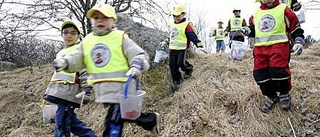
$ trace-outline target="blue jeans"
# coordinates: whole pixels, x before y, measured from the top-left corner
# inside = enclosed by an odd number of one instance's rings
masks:
[[[55,137],[70,137],[70,133],[72,133],[77,136],[82,137],[96,137],[96,136],[92,129],[91,129],[85,125],[85,123],[79,120],[74,112],[74,110],[75,108],[68,105],[59,103],[58,106],[58,108],[56,113],[55,124],[56,122],[55,129]]]
[[[217,40],[216,43],[216,53],[217,53],[221,52],[219,51],[224,52],[225,48],[225,45],[223,40]]]

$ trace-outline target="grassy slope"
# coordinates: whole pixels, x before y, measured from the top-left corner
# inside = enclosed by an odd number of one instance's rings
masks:
[[[295,133],[298,136],[320,136],[320,71],[319,73],[320,66],[318,46],[312,46],[305,50],[302,56],[293,56],[290,65],[292,72],[292,81],[293,85],[292,94],[293,109],[288,112],[283,111],[277,106],[274,111],[268,114],[264,114],[259,111],[263,98],[259,89],[255,83],[252,76],[252,64],[253,60],[249,52],[244,61],[238,62],[232,62],[226,55],[222,54],[210,55],[197,55],[190,61],[194,64],[195,68],[193,75],[190,79],[184,81],[179,91],[174,94],[170,92],[169,87],[171,79],[168,66],[158,67],[151,69],[149,73],[143,76],[142,83],[142,87],[148,94],[145,98],[144,112],[155,111],[160,112],[162,116],[161,133],[162,136],[250,136],[259,136],[263,137],[276,136],[291,136]],[[46,65],[39,68],[22,68],[12,71],[8,71],[0,72],[0,112],[1,116],[0,121],[0,136],[53,136],[53,125],[45,125],[42,123],[41,98],[45,90],[53,70],[50,65]],[[92,102],[75,112],[100,136],[102,133],[104,116],[106,112],[102,105]],[[124,136],[148,136],[149,133],[132,124],[126,124],[124,131]],[[293,125],[294,133],[290,126],[289,119]]]

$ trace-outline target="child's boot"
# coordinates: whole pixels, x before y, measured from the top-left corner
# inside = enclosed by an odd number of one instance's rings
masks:
[[[278,97],[270,98],[271,97],[266,97],[266,99],[261,109],[262,112],[265,113],[266,113],[273,109],[276,104],[279,100]]]
[[[291,97],[289,93],[285,94],[280,94],[279,98],[280,100],[279,105],[280,103],[280,107],[284,110],[287,110],[291,108]]]

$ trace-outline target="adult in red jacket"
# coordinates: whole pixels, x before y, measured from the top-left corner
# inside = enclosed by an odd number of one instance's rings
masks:
[[[287,110],[291,108],[291,99],[289,91],[291,90],[291,73],[289,67],[290,55],[290,51],[289,38],[293,39],[294,43],[293,50],[297,53],[302,53],[302,46],[304,43],[304,30],[300,26],[298,18],[292,10],[284,4],[280,4],[278,0],[261,0],[261,5],[249,20],[249,23],[252,34],[251,35],[255,34],[255,40],[253,52],[254,58],[254,66],[253,75],[257,84],[259,85],[262,92],[262,94],[266,96],[266,100],[264,104],[260,110],[265,113],[271,110],[278,101],[280,106],[283,110]],[[281,93],[278,96],[277,92]]]

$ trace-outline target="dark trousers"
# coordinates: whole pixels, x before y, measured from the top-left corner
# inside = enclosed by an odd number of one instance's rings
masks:
[[[253,75],[263,94],[264,95],[273,98],[277,96],[277,91],[281,94],[288,94],[292,87],[291,84],[291,73],[289,69],[290,53],[290,48],[289,43],[282,43],[280,44],[275,44],[271,46],[266,46],[256,47],[253,49],[254,59],[254,68]]]
[[[82,137],[96,137],[96,136],[92,129],[86,126],[85,123],[78,119],[74,111],[75,108],[65,104],[59,103],[58,104],[57,103],[58,107],[56,114],[55,121],[56,124],[55,127],[55,137],[70,137],[71,132],[72,133],[77,136]]]
[[[140,117],[139,117],[135,120],[130,120],[122,119],[121,117],[120,108],[120,104],[104,104],[105,106],[109,106],[109,108],[107,114],[105,118],[105,123],[104,121],[105,126],[105,130],[103,132],[103,137],[121,137],[122,133],[123,126],[124,122],[136,123],[137,125],[142,127],[143,129],[151,131],[156,124],[156,115],[153,113],[141,113]]]
[[[179,70],[180,67],[182,71],[187,72],[192,70],[193,66],[187,61],[186,62],[187,49],[185,50],[170,50],[169,61],[170,59],[169,64],[171,73],[173,81],[180,81],[182,79],[181,74]]]

